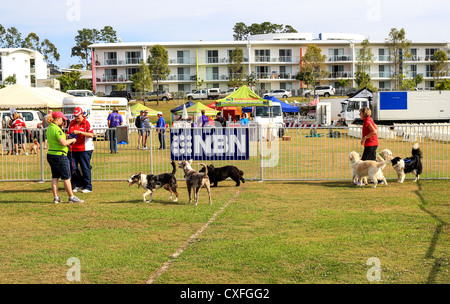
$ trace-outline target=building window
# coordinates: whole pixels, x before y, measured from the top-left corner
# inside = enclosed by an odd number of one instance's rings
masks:
[[[379,60],[380,61],[389,61],[389,57],[388,50],[386,49],[381,48],[378,50]]]
[[[190,64],[190,51],[188,50],[180,50],[182,51],[177,51],[177,63],[180,64]]]
[[[134,51],[132,52],[127,52],[125,53],[126,59],[126,64],[140,64],[141,58],[141,52],[139,51]]]
[[[180,80],[190,80],[190,69],[188,68],[178,68],[177,71],[177,79]]]
[[[217,67],[207,67],[206,70],[206,80],[218,80],[219,78],[219,68]]]
[[[279,52],[279,61],[282,62],[292,62],[292,50],[290,49],[280,49]]]
[[[340,48],[336,49],[330,49],[328,50],[329,56],[329,61],[342,61],[347,60],[349,59],[345,56],[344,55],[344,50],[343,48]]]
[[[258,62],[270,62],[270,50],[255,50],[255,61]]]
[[[107,81],[117,81],[117,69],[105,69],[106,82]]]
[[[292,71],[292,67],[290,66],[280,66],[280,72],[278,78],[283,79],[290,79],[291,77]]]
[[[379,68],[379,75],[377,75],[381,78],[389,78],[391,77],[390,72],[390,66],[382,65],[380,65]]]
[[[207,63],[218,63],[219,61],[218,54],[218,50],[208,50],[207,53]]]
[[[105,65],[117,65],[117,53],[115,52],[106,52],[104,53],[105,59]]]
[[[139,68],[127,68],[126,71],[126,80],[130,81],[132,76],[137,73],[139,72]]]
[[[428,48],[426,49],[425,50],[425,60],[428,61],[433,60],[434,53],[440,50],[437,48]]]
[[[267,66],[256,66],[255,69],[257,78],[269,78],[269,67]]]
[[[281,82],[280,85],[280,89],[282,89],[290,91],[292,90],[292,83],[290,82]]]

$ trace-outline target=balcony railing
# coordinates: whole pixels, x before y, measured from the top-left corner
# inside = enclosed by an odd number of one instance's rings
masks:
[[[140,64],[140,63],[142,59],[143,58],[137,57],[132,57],[130,58],[126,58],[126,64]]]
[[[217,57],[207,57],[207,61],[205,62],[210,63],[219,63],[219,58]]]
[[[346,55],[335,55],[337,56],[332,56],[328,58],[328,61],[331,62],[337,62],[348,61],[352,61],[352,56]]]
[[[125,65],[126,61],[125,60],[111,59],[105,59],[104,61],[104,65]]]
[[[330,78],[334,79],[341,78],[351,78],[353,77],[353,73],[351,72],[343,71],[341,72],[331,72],[327,75],[329,79]]]
[[[378,72],[380,73],[375,73],[371,74],[371,77],[374,78],[392,78],[394,74],[390,72]]]
[[[256,61],[254,62],[271,62],[271,60],[270,56],[255,56],[254,60]]]
[[[206,76],[206,80],[219,80],[219,73],[214,73],[210,74],[207,74]]]
[[[378,57],[378,61],[389,61],[389,55],[379,55]]]

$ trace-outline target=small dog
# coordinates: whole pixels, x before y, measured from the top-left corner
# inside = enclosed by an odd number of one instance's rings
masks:
[[[236,187],[240,186],[240,182],[246,183],[243,177],[244,173],[244,172],[238,169],[237,167],[233,166],[227,166],[215,168],[212,164],[208,166],[207,165],[208,175],[211,183],[213,183],[213,187],[217,187],[219,181],[223,181],[229,177],[234,181],[236,182]],[[199,172],[205,172],[206,168],[202,168]]]
[[[209,204],[212,205],[210,186],[210,180],[208,176],[208,170],[206,164],[200,163],[205,169],[205,173],[199,173],[194,170],[191,166],[192,160],[189,161],[183,161],[179,162],[179,168],[183,169],[185,175],[189,196],[189,203],[191,203],[191,189],[194,188],[194,194],[195,206],[197,206],[198,200],[198,193],[201,187],[205,186],[207,190],[209,198]]]
[[[38,154],[38,150],[40,149],[40,145],[39,144],[36,140],[35,138],[32,143],[30,145],[30,153],[33,154]]]
[[[171,193],[170,199],[172,199],[173,195],[176,195],[174,202],[177,202],[178,198],[177,187],[177,181],[175,176],[176,170],[176,166],[174,161],[170,162],[174,170],[170,173],[165,173],[158,175],[148,175],[140,173],[135,174],[128,180],[129,186],[131,186],[136,183],[138,184],[138,188],[142,187],[148,190],[143,195],[143,201],[150,203],[152,200],[152,195],[154,191],[160,188],[163,188]],[[150,199],[148,202],[145,198],[150,194]]]
[[[412,173],[415,177],[414,183],[418,181],[423,171],[423,167],[422,163],[423,155],[418,143],[414,143],[411,154],[413,155],[409,157],[404,159],[400,157],[394,157],[391,161],[392,165],[398,176],[397,182],[403,183],[407,173]],[[385,149],[380,153],[383,158],[391,156],[392,158],[392,153],[389,149]]]
[[[362,161],[360,156],[357,152],[353,151],[349,154],[349,159],[351,163],[352,171],[352,182],[358,181],[361,187],[364,183],[364,178],[368,177],[372,180],[374,184],[373,188],[376,188],[379,180],[383,181],[386,185],[388,184],[382,172],[387,163],[393,158],[389,156],[387,160],[383,160],[381,156],[376,157],[378,161]]]

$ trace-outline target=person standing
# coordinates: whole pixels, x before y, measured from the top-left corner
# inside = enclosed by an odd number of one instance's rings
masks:
[[[54,110],[50,110],[52,109],[48,110],[48,114],[45,116],[44,117],[43,122],[42,120],[42,124],[44,131],[44,139],[45,143],[44,145],[44,149],[47,149],[48,147],[48,142],[46,136],[46,129],[48,128],[49,124],[47,122],[47,118],[52,115],[53,111]]]
[[[205,110],[201,110],[202,116],[201,115],[199,126],[201,127],[205,127],[209,125],[209,120],[207,116],[205,114]]]
[[[11,128],[14,129],[13,137],[14,143],[15,154],[19,156],[18,148],[18,144],[21,144],[21,146],[25,155],[28,155],[26,148],[25,138],[24,135],[23,131],[24,127],[26,130],[26,125],[24,121],[20,118],[20,116],[17,112],[13,114],[13,120],[11,123]]]
[[[71,147],[71,157],[74,163],[74,171],[79,165],[82,173],[79,183],[74,190],[75,193],[83,189],[81,193],[89,193],[93,191],[91,180],[91,166],[90,162],[94,148],[93,138],[94,136],[93,129],[89,122],[83,114],[83,110],[79,107],[74,108],[74,120],[72,120],[68,128],[68,133],[76,137],[76,142]]]
[[[48,124],[46,135],[48,142],[48,147],[47,160],[50,166],[52,174],[52,178],[51,187],[54,198],[53,203],[57,204],[62,201],[58,193],[58,181],[60,177],[63,182],[65,190],[69,197],[68,203],[83,203],[84,201],[73,195],[71,183],[71,173],[69,160],[67,156],[68,152],[68,146],[76,142],[74,138],[67,140],[65,134],[61,128],[63,121],[67,119],[62,112],[57,111],[47,116],[46,120]]]
[[[150,120],[148,114],[148,110],[144,111],[144,115],[141,119],[142,126],[143,132],[143,148],[141,148],[145,150],[148,149],[147,144],[148,137],[150,136],[151,127]]]
[[[138,147],[136,148],[140,149],[140,147],[143,147],[143,137],[144,133],[142,128],[142,124],[141,120],[144,114],[144,110],[142,110],[141,109],[140,114],[137,118],[136,116],[135,125],[138,130]]]
[[[363,121],[362,134],[361,144],[364,148],[363,154],[361,160],[371,160],[376,161],[376,151],[378,146],[377,127],[370,115],[371,115],[371,110],[366,107],[360,109],[360,116]]]
[[[249,121],[248,117],[247,119],[247,114],[245,113],[243,113],[243,115],[239,122],[239,123],[241,126],[245,126],[248,125]]]
[[[114,106],[112,114],[110,113],[107,119],[108,123],[109,131],[108,129],[109,134],[110,144],[110,153],[117,153],[118,149],[117,137],[116,132],[116,127],[120,126],[124,123],[123,122],[122,116],[118,113],[118,108]]]
[[[217,121],[220,125],[220,127],[226,127],[226,123],[225,119],[221,114],[221,112],[218,112],[214,121]]]
[[[163,117],[163,112],[159,112],[157,113],[158,119],[156,126],[156,128],[158,135],[158,137],[160,144],[159,150],[164,149],[166,148],[165,143],[165,125],[166,125],[165,121]]]

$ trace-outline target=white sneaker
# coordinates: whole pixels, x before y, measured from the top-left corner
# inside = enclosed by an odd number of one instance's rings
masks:
[[[58,197],[54,198],[54,199],[53,203],[56,204],[60,203],[63,201]]]
[[[25,155],[29,155],[26,151],[25,154]]]
[[[78,198],[75,196],[72,197],[74,198],[69,198],[68,203],[84,203],[84,200],[82,200]]]
[[[76,193],[82,190],[81,189],[80,187],[76,187],[71,191],[75,193]]]
[[[93,191],[91,190],[85,189],[80,192],[84,193],[90,193]]]

